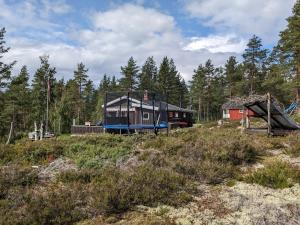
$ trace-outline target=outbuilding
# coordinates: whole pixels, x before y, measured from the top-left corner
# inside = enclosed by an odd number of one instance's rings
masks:
[[[236,97],[228,100],[227,102],[222,105],[222,115],[223,119],[234,121],[241,120],[246,116],[254,116],[254,112],[248,109],[247,109],[243,106],[244,102],[243,98],[237,97]]]

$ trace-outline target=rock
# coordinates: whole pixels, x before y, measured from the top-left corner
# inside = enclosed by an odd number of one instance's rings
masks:
[[[41,180],[53,179],[58,173],[68,171],[77,171],[78,169],[74,162],[69,159],[65,159],[59,158],[50,163],[47,167],[41,169],[38,175]]]

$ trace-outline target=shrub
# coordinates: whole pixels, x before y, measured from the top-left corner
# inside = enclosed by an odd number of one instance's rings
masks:
[[[168,170],[160,168],[156,168],[150,165],[142,165],[133,172],[121,172],[114,168],[107,169],[102,175],[95,180],[94,185],[97,197],[95,201],[95,206],[105,213],[117,213],[125,211],[136,205],[142,204],[148,206],[153,206],[160,203],[165,204],[173,204],[171,205],[181,204],[189,200],[187,196],[184,197],[178,195],[183,189],[186,184],[186,180],[181,176]],[[176,201],[178,196],[180,201],[181,202]]]
[[[39,193],[32,195],[27,205],[26,210],[26,216],[23,221],[24,224],[45,224],[49,225],[66,224],[72,224],[88,217],[89,213],[85,209],[87,204],[86,201],[86,197],[87,191],[80,186],[76,185],[76,186],[63,187],[51,186],[46,189],[45,192]]]
[[[259,169],[251,174],[246,176],[244,179],[247,182],[260,184],[260,185],[276,189],[281,189],[290,187],[294,185],[294,183],[300,183],[300,173],[299,169],[292,166],[287,163],[280,161],[275,161],[273,162],[268,164],[265,168]]]
[[[38,178],[37,171],[27,167],[23,168],[22,166],[21,168],[15,167],[2,167],[0,170],[0,199],[5,198],[10,188],[18,186],[25,187],[31,186],[37,183],[38,182]]]

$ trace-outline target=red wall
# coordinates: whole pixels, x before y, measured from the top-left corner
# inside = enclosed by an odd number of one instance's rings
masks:
[[[243,113],[241,113],[239,109],[230,109],[229,112],[230,116],[230,120],[241,120],[243,117]],[[248,116],[253,116],[254,114],[254,112],[250,110],[246,110],[245,112],[247,116],[248,113]]]

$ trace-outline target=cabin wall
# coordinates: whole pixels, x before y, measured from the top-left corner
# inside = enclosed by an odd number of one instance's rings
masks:
[[[232,121],[241,120],[243,119],[244,114],[244,110],[240,109],[229,109],[229,113],[228,115],[227,113],[225,118],[224,116],[224,112],[223,115],[223,119],[228,119]],[[246,115],[250,116],[254,116],[254,112],[250,110],[246,110],[245,113]],[[229,119],[227,116],[229,115]]]

